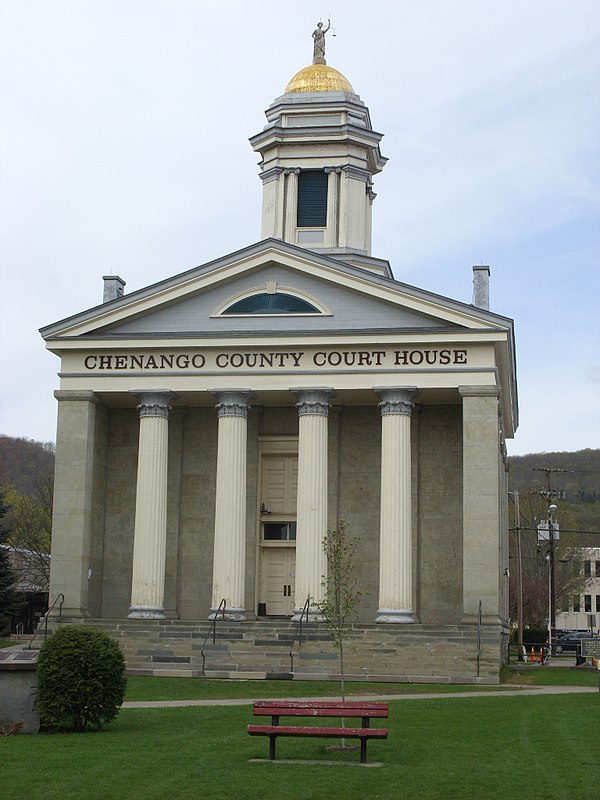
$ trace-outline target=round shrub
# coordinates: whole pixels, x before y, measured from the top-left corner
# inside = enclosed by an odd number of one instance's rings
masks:
[[[38,660],[38,687],[37,706],[42,727],[48,729],[71,730],[75,731],[98,730],[115,718],[123,701],[126,683],[124,675],[125,661],[117,643],[102,631],[78,625],[65,625],[57,630],[42,646]]]

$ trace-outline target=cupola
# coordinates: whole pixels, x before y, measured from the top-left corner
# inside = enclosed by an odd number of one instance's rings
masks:
[[[313,63],[297,72],[288,83],[283,95],[275,99],[266,112],[267,124],[261,132],[250,139],[253,149],[261,154],[260,165],[263,188],[262,225],[261,238],[271,237],[339,258],[364,267],[370,268],[373,190],[373,176],[382,170],[387,160],[381,154],[379,146],[382,135],[373,130],[368,109],[343,74],[325,63],[325,34],[328,29],[319,24],[313,35],[314,42]],[[374,263],[372,268],[379,272],[380,268]]]

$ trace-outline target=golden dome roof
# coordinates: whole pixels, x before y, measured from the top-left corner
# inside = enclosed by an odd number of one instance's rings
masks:
[[[332,67],[325,64],[311,64],[295,74],[286,86],[285,93],[320,92],[328,92],[341,91],[354,93],[354,89],[344,75]]]

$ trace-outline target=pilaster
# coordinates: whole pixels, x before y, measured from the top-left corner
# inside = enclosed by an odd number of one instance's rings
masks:
[[[482,607],[482,619],[489,624],[499,624],[501,615],[500,602],[500,507],[500,476],[499,463],[500,433],[499,423],[498,388],[494,386],[459,386],[459,392],[462,398],[463,422],[463,623],[475,623],[478,618],[480,600]]]
[[[63,615],[73,617],[89,617],[88,602],[88,586],[90,567],[90,553],[93,524],[93,496],[96,467],[94,459],[96,426],[96,408],[100,401],[94,392],[85,390],[59,390],[54,393],[58,403],[58,418],[54,489],[52,549],[54,557],[51,563],[50,590],[50,603],[62,592],[64,596]]]

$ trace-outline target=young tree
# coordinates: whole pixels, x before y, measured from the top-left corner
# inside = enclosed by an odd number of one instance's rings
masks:
[[[9,562],[8,550],[4,548],[8,534],[4,527],[3,519],[7,511],[7,507],[3,491],[0,488],[0,635],[4,635],[10,632],[11,621],[12,617],[18,610],[20,603],[15,587],[16,581],[16,575]]]
[[[356,618],[356,608],[363,594],[358,587],[358,577],[356,572],[355,554],[360,538],[347,536],[347,522],[341,518],[336,529],[328,530],[323,540],[323,547],[327,560],[327,575],[322,577],[322,585],[325,590],[325,599],[316,605],[323,616],[323,623],[330,636],[335,647],[339,650],[341,699],[345,702],[344,640],[347,629],[352,620]]]
[[[48,586],[49,582],[52,520],[53,490],[53,478],[49,474],[42,477],[38,476],[34,483],[34,490],[29,494],[22,493],[14,485],[6,485],[6,495],[10,508],[9,516],[10,526],[9,544],[19,549],[19,578],[24,583],[32,585]]]

